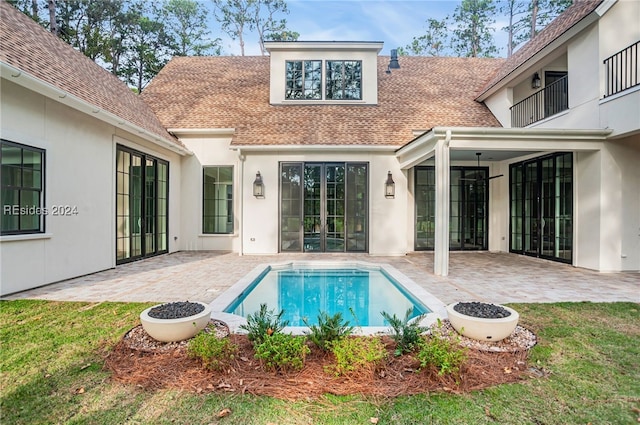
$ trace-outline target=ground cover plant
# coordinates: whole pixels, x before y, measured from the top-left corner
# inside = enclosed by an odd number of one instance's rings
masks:
[[[0,301],[1,420],[3,424],[86,423],[105,424],[138,423],[245,424],[369,424],[374,417],[381,424],[477,424],[490,423],[513,424],[615,424],[636,423],[640,414],[640,305],[632,303],[570,303],[509,305],[520,312],[522,324],[537,334],[539,343],[530,351],[528,372],[513,383],[493,386],[480,390],[459,393],[453,388],[395,397],[326,394],[314,399],[293,401],[247,393],[222,386],[214,391],[170,388],[150,389],[115,382],[112,373],[104,368],[105,358],[137,321],[138,313],[152,304],[45,302],[47,301]],[[403,358],[390,355],[389,361]],[[200,362],[194,358],[187,361]]]

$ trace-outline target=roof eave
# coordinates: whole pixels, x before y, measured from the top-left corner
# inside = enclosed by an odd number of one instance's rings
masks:
[[[542,59],[577,35],[587,27],[597,21],[601,15],[596,9],[577,22],[558,37],[549,43],[513,70],[506,75],[500,80],[484,90],[476,97],[475,101],[483,102],[488,98],[506,86],[512,81],[523,75],[530,73],[537,63]]]
[[[179,145],[169,138],[155,133],[86,101],[64,90],[42,80],[20,69],[0,60],[0,74],[2,78],[13,82],[34,92],[60,103],[94,118],[107,123],[128,132],[135,134],[152,143],[172,151],[180,155],[192,155],[193,153],[188,149]]]

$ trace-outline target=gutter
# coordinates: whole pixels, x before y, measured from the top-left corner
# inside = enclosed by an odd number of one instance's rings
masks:
[[[231,145],[230,150],[241,150],[247,152],[251,151],[256,152],[276,152],[285,150],[288,151],[325,151],[329,149],[333,151],[341,151],[394,152],[398,149],[398,145],[332,145],[329,144],[325,145]]]
[[[194,155],[188,148],[179,145],[170,139],[162,136],[144,128],[132,122],[125,120],[111,112],[105,110],[36,77],[4,62],[0,62],[0,73],[2,78],[15,83],[30,90],[85,114],[96,118],[100,120],[130,133],[136,134],[148,141],[154,144],[169,150],[182,156]]]

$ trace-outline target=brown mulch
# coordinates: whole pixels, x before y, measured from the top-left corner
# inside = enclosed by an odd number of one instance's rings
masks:
[[[388,336],[382,337],[389,354],[385,364],[376,370],[367,371],[354,375],[337,377],[324,369],[334,362],[331,355],[310,344],[311,353],[306,357],[304,369],[300,372],[278,373],[264,371],[259,361],[253,357],[253,347],[245,335],[230,334],[229,338],[239,347],[238,355],[222,372],[206,370],[199,360],[188,357],[185,343],[166,344],[160,349],[140,349],[127,343],[125,336],[106,357],[106,367],[111,370],[114,381],[138,386],[148,389],[170,388],[187,390],[199,393],[215,392],[248,393],[256,395],[265,395],[287,400],[300,400],[315,399],[327,393],[342,395],[355,394],[381,396],[399,396],[440,391],[461,393],[525,379],[529,376],[527,361],[528,350],[509,352],[490,352],[471,349],[467,351],[467,359],[457,377],[440,376],[435,369],[419,369],[419,362],[413,355],[393,356],[395,344]]]

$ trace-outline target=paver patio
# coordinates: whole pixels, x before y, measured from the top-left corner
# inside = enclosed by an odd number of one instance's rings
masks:
[[[112,269],[7,296],[2,299],[41,299],[65,301],[116,301],[131,302],[144,301],[161,302],[191,300],[210,302],[259,264],[277,263],[295,260],[307,261],[316,260],[350,260],[390,264],[445,303],[460,301],[480,301],[493,303],[579,301],[607,302],[622,301],[640,302],[640,273],[600,273],[563,264],[514,254],[481,252],[451,253],[449,276],[443,277],[433,275],[433,253],[414,253],[398,257],[380,257],[363,254],[284,254],[264,256],[240,256],[235,253],[209,252],[179,252],[122,265]]]

